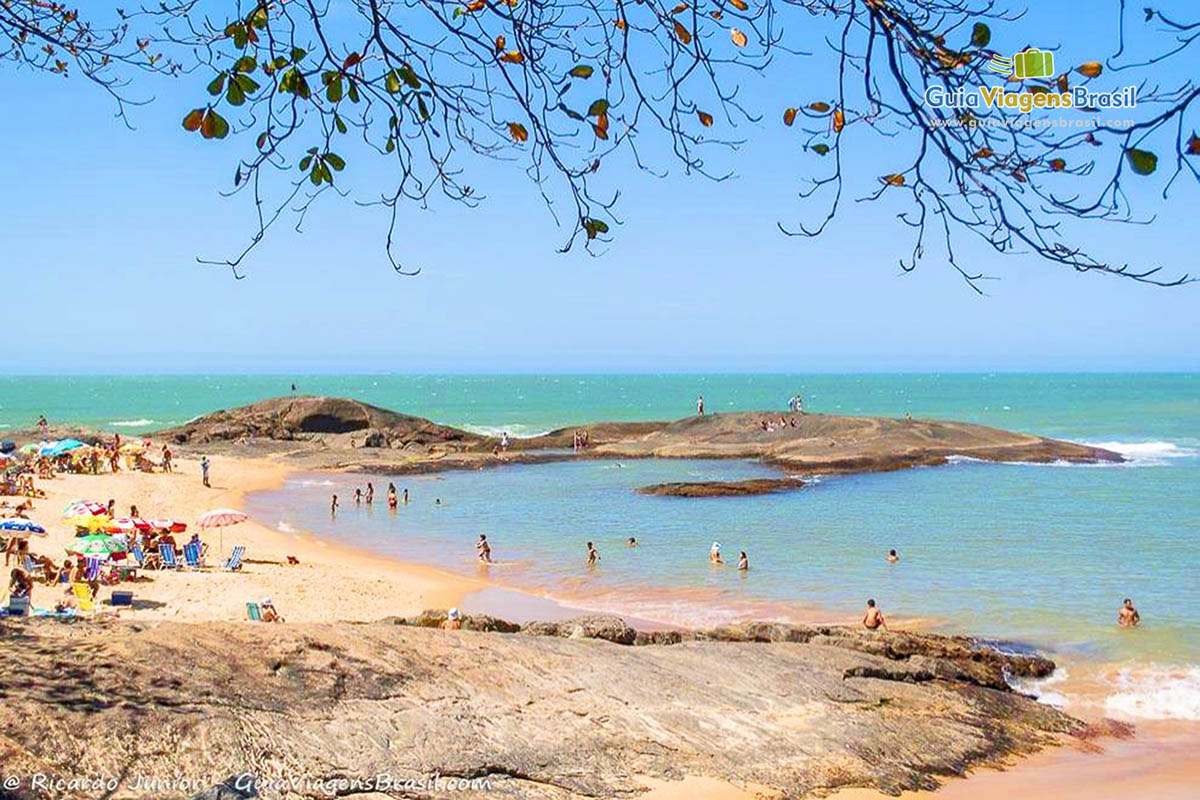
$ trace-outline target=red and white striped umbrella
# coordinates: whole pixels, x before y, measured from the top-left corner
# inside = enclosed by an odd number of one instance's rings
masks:
[[[195,521],[199,528],[218,528],[220,535],[219,552],[223,554],[223,528],[243,522],[248,519],[248,515],[243,512],[231,509],[215,509],[204,513]]]
[[[156,530],[166,530],[172,533],[181,533],[187,531],[187,525],[183,522],[169,518],[157,518],[150,521],[151,527]]]
[[[93,501],[76,500],[63,510],[63,518],[82,517],[96,515],[103,515],[107,514],[107,504]]]
[[[135,531],[148,532],[153,529],[152,524],[139,517],[122,517],[113,520],[108,527],[109,531],[120,532],[131,532]]]

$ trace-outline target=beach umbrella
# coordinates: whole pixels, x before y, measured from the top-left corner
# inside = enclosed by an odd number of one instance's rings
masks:
[[[76,500],[63,509],[62,516],[66,518],[81,516],[100,515],[107,515],[107,504],[94,501]]]
[[[153,530],[152,524],[139,517],[123,517],[112,520],[106,527],[106,530],[113,532],[126,532],[143,531],[147,532]]]
[[[240,523],[248,519],[248,515],[243,512],[231,509],[215,509],[204,513],[195,521],[198,527],[206,529],[211,528],[218,528],[220,538],[219,553],[223,554],[223,528]]]
[[[85,443],[77,439],[65,439],[56,441],[44,446],[40,450],[40,454],[51,456],[58,456],[79,448],[86,447]]]
[[[74,527],[84,529],[95,532],[104,530],[110,524],[110,518],[105,515],[80,515],[64,519],[65,523]]]
[[[94,534],[77,538],[65,548],[67,553],[81,556],[100,557],[107,557],[113,554],[126,551],[127,546],[121,539],[105,534]]]
[[[166,530],[172,533],[181,533],[187,531],[187,524],[180,521],[169,518],[158,518],[150,521],[149,523],[152,528],[158,530]]]
[[[45,536],[46,532],[45,528],[27,519],[15,518],[0,521],[0,533],[11,538],[27,538],[31,535]]]
[[[130,455],[139,455],[145,452],[146,448],[141,442],[127,442],[119,448],[119,453]]]

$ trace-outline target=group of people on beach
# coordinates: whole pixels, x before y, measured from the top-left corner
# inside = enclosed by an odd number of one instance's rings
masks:
[[[409,504],[409,491],[406,487],[399,493],[394,483],[389,482],[386,493],[386,502],[389,509],[394,510],[401,504],[405,505]],[[353,494],[354,505],[373,505],[375,490],[372,482],[367,481],[365,491],[359,487],[355,487]],[[337,493],[331,495],[330,511],[331,517],[336,515],[340,507]],[[436,503],[440,504],[440,497]]]

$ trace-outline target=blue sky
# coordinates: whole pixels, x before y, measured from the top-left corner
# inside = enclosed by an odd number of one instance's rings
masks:
[[[8,100],[0,147],[7,156],[0,205],[8,318],[7,372],[391,371],[396,372],[626,371],[1097,370],[1200,369],[1200,286],[1160,289],[1096,275],[1077,275],[1024,256],[1003,257],[972,244],[964,247],[965,263],[1001,277],[979,298],[933,255],[915,274],[900,276],[896,261],[911,245],[891,206],[848,203],[823,238],[785,238],[775,224],[813,218],[817,209],[796,199],[800,176],[810,173],[814,159],[778,121],[780,108],[829,94],[820,58],[744,81],[745,98],[765,111],[764,121],[737,129],[754,146],[713,159],[734,169],[736,178],[720,184],[681,175],[677,165],[660,159],[671,175],[661,180],[621,164],[605,168],[622,188],[616,241],[599,257],[557,251],[565,236],[516,164],[483,164],[470,179],[489,199],[475,211],[439,201],[430,210],[402,209],[400,255],[424,270],[418,278],[397,278],[380,255],[383,218],[346,200],[320,202],[300,235],[281,227],[247,264],[248,279],[235,283],[226,269],[196,264],[195,257],[234,253],[248,234],[245,199],[224,200],[242,142],[204,143],[180,129],[179,119],[201,98],[203,79],[145,83],[155,102],[132,111],[133,131],[114,118],[112,101],[85,83],[0,67],[0,95]],[[1103,251],[1196,273],[1194,235],[1195,186],[1180,185],[1167,205],[1155,201],[1161,182],[1134,187],[1136,202],[1153,203],[1160,216],[1152,227],[1094,226],[1086,241]],[[994,30],[994,44],[1018,49],[1049,29],[1065,63],[1104,58],[1115,45],[1115,1],[1078,20],[1076,4],[1043,2],[1028,19]],[[855,168],[865,175],[883,173],[891,155],[874,147]],[[348,180],[371,163],[351,161]]]

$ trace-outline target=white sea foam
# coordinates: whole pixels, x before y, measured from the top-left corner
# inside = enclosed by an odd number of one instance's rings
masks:
[[[323,487],[329,487],[339,485],[330,479],[320,480],[301,479],[299,480],[289,481],[289,483],[293,483],[297,485],[312,487],[316,486]]]
[[[1147,665],[1119,670],[1113,682],[1116,692],[1107,698],[1105,705],[1108,715],[1129,719],[1153,719],[1200,720],[1200,666],[1181,666]]]
[[[1065,668],[1060,667],[1045,679],[1024,679],[1010,678],[1009,682],[1013,689],[1019,692],[1033,696],[1038,702],[1058,708],[1066,706],[1069,699],[1063,694],[1051,689],[1067,680],[1068,674]]]
[[[500,438],[506,431],[510,438],[530,438],[544,435],[550,432],[549,430],[521,424],[514,424],[506,426],[491,426],[466,424],[462,426],[464,430],[484,436]]]
[[[1162,466],[1170,459],[1189,458],[1200,456],[1200,450],[1165,441],[1132,442],[1109,441],[1089,443],[1095,446],[1114,451],[1128,459],[1128,464],[1136,466]]]
[[[145,426],[159,424],[156,420],[143,418],[141,419],[129,420],[111,421],[109,424],[113,426],[122,427],[132,427]]]
[[[276,527],[277,530],[284,533],[294,533],[295,529],[286,522],[281,520]]]

